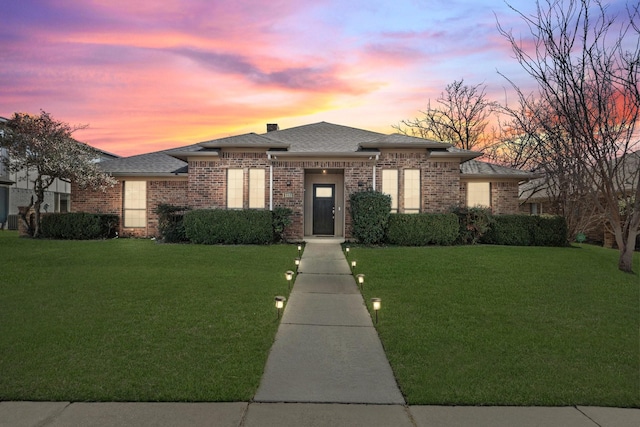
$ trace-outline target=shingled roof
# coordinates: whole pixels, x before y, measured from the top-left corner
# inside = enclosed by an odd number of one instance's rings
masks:
[[[272,131],[262,135],[270,139],[290,144],[288,151],[296,153],[323,152],[335,152],[346,153],[359,151],[361,143],[382,137],[385,134],[324,122],[300,126],[283,130]]]
[[[483,154],[478,152],[458,149],[446,143],[399,134],[386,135],[376,132],[323,122],[281,130],[277,130],[261,134],[251,133],[206,141],[200,143],[168,150],[105,161],[100,165],[104,170],[115,175],[161,176],[187,174],[188,170],[187,157],[216,156],[226,148],[260,148],[273,154],[292,156],[298,155],[355,156],[369,156],[378,153],[378,149],[387,148],[420,148],[430,150],[433,157],[440,157],[453,155],[462,159],[461,174],[476,177],[496,177],[529,179],[532,175],[527,172],[516,170],[474,160],[470,160]]]
[[[526,180],[533,178],[535,175],[530,172],[511,168],[476,160],[470,160],[460,165],[461,173],[466,176],[470,176],[476,178],[494,178],[498,177],[505,178],[519,178]]]

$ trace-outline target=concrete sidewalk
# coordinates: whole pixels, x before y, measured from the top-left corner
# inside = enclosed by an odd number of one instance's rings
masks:
[[[164,427],[185,426],[276,427],[325,426],[470,427],[638,427],[640,423],[640,409],[630,409],[587,407],[462,407],[345,404],[280,403],[81,403],[58,402],[0,402],[0,427],[106,427],[151,426]]]
[[[267,362],[261,383],[254,400],[260,402],[401,404],[405,403],[368,312],[339,244],[306,244],[298,274]]]

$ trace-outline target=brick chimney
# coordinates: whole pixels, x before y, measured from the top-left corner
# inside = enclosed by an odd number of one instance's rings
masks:
[[[278,131],[279,129],[279,127],[277,123],[270,123],[272,124],[267,124],[267,132]]]

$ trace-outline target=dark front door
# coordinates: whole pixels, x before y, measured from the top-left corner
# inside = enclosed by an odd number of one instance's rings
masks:
[[[313,235],[334,235],[335,200],[335,184],[313,184]]]

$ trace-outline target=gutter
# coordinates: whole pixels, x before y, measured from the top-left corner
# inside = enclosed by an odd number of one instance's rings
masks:
[[[267,153],[269,163],[269,210],[273,212],[273,165],[271,160],[271,154]]]

